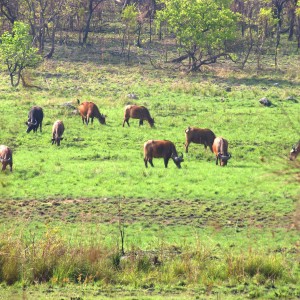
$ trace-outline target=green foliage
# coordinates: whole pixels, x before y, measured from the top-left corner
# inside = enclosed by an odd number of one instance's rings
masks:
[[[237,19],[237,15],[232,12],[229,7],[229,4],[223,1],[205,0],[166,0],[162,2],[165,4],[165,10],[158,12],[158,20],[167,22],[173,32],[175,33],[178,40],[186,52],[190,55],[192,59],[196,59],[196,51],[199,62],[193,67],[198,69],[209,56],[213,56],[225,51],[225,42],[232,40],[235,36],[235,28]]]
[[[122,12],[122,20],[124,24],[127,29],[132,31],[136,29],[138,12],[136,7],[133,3],[132,5],[127,5]]]
[[[2,61],[6,64],[11,80],[12,86],[17,86],[22,75],[22,71],[26,68],[33,68],[37,66],[41,61],[41,56],[37,54],[37,49],[32,46],[32,38],[29,34],[29,26],[21,22],[15,22],[13,28],[12,33],[6,32],[1,36],[0,51],[0,56]]]

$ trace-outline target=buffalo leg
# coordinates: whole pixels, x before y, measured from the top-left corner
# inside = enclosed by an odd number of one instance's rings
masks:
[[[123,128],[125,123],[125,121],[130,128],[129,122],[129,118],[127,119],[125,118],[123,122]]]
[[[152,160],[153,159],[149,159],[149,162],[152,167],[154,167]]]
[[[143,125],[143,120],[141,118],[139,121],[139,126]]]
[[[12,172],[12,163],[8,164],[10,165],[10,172]]]
[[[185,150],[187,154],[188,152],[189,143],[187,141],[185,144]]]
[[[217,155],[216,160],[216,165],[218,165],[218,159],[219,159]]]
[[[40,123],[40,132],[42,132],[42,123]]]
[[[91,120],[91,124],[93,124],[93,120],[94,118],[92,116]]]
[[[169,167],[168,166],[169,158],[165,158],[164,160],[165,168]]]
[[[148,168],[147,161],[147,160],[148,159],[144,158],[145,167]]]

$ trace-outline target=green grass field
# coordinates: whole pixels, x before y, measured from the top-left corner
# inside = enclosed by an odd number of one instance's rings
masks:
[[[292,145],[299,140],[300,104],[299,73],[295,66],[283,72],[266,70],[263,74],[247,74],[233,68],[225,71],[217,68],[208,71],[204,74],[186,75],[165,70],[155,70],[147,66],[125,66],[121,64],[101,65],[84,60],[84,50],[74,48],[79,60],[68,61],[62,48],[59,57],[42,65],[36,72],[29,75],[32,81],[43,89],[10,88],[7,73],[0,73],[0,109],[1,113],[0,132],[0,143],[12,147],[14,164],[12,174],[8,170],[0,174],[0,230],[3,240],[16,237],[32,241],[33,236],[38,240],[52,229],[68,244],[81,248],[97,245],[114,248],[120,246],[120,220],[125,229],[125,253],[137,249],[156,252],[179,248],[184,253],[201,245],[214,256],[228,263],[228,256],[256,253],[265,258],[269,255],[280,256],[284,266],[280,280],[259,281],[254,275],[242,281],[208,277],[201,281],[181,278],[180,272],[155,281],[153,296],[144,283],[152,281],[149,274],[140,281],[124,277],[108,287],[96,281],[96,285],[72,287],[80,297],[117,297],[162,299],[159,297],[210,299],[236,299],[265,297],[269,299],[286,297],[292,299],[300,296],[299,282],[299,161],[292,162],[287,159]],[[185,131],[187,126],[209,128],[229,141],[229,152],[233,155],[227,166],[223,168],[215,165],[215,156],[201,145],[191,144],[188,154],[184,153]],[[182,169],[177,169],[173,161],[166,170],[162,159],[154,159],[154,168],[145,168],[143,160],[143,143],[150,139],[168,139],[174,142],[178,151],[184,154]],[[78,100],[95,102],[102,113],[107,114],[107,126],[102,126],[97,120],[87,126],[82,124],[81,117],[62,105],[71,101],[75,107]],[[146,124],[140,128],[137,120],[130,120],[131,127],[122,127],[124,106],[133,103],[147,106],[155,120],[155,129]],[[34,104],[44,108],[43,132],[26,134],[27,113]],[[57,118],[65,123],[64,139],[59,147],[51,144],[51,126]],[[41,286],[38,290],[39,298],[66,297],[75,293],[58,294]],[[3,295],[18,294],[18,285],[12,287],[2,284]],[[265,96],[273,103],[272,107],[264,107],[258,101]],[[138,99],[129,99],[130,92],[136,94]],[[37,287],[28,287],[33,296]],[[271,282],[276,286],[272,289],[266,286]],[[245,281],[250,287],[241,286]],[[56,289],[52,279],[51,288]]]

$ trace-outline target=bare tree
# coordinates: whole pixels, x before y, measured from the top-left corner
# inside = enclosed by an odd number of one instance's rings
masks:
[[[19,5],[17,0],[0,0],[0,10],[2,14],[6,17],[9,22],[13,24],[17,19],[18,17]]]
[[[98,7],[99,5],[105,1],[106,0],[88,0],[87,15],[85,27],[83,31],[83,38],[82,43],[85,44],[87,43],[88,34],[90,30],[90,26],[92,18],[94,12]]]

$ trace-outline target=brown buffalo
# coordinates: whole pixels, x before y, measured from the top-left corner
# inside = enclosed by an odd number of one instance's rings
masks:
[[[290,160],[295,160],[300,152],[300,141],[299,139],[298,143],[292,146],[292,150],[290,152]]]
[[[163,158],[164,160],[165,167],[167,168],[170,157],[171,157],[178,168],[181,168],[181,162],[183,162],[183,155],[179,156],[178,155],[175,146],[171,141],[165,140],[148,140],[144,145],[144,162],[146,167],[148,167],[147,163],[149,162],[152,167],[154,167],[152,160],[154,158]]]
[[[215,135],[210,129],[204,128],[188,127],[185,131],[186,140],[185,147],[186,153],[188,153],[188,148],[190,143],[192,142],[198,144],[204,144],[205,150],[208,146],[213,153],[213,151],[212,146],[215,138],[217,137]]]
[[[52,144],[57,144],[57,146],[60,146],[60,141],[64,139],[63,138],[62,136],[64,132],[64,125],[62,121],[58,120],[54,122],[52,129]]]
[[[4,171],[5,170],[7,165],[11,166],[10,167],[10,171],[12,171],[12,167],[13,163],[12,158],[12,150],[8,147],[4,145],[0,145],[0,161],[2,164],[2,171]]]
[[[142,125],[144,120],[148,121],[149,124],[152,128],[154,125],[154,119],[152,118],[151,117],[149,112],[147,108],[143,106],[133,105],[127,105],[125,108],[123,125],[124,128],[125,121],[130,127],[129,123],[129,119],[131,118],[135,119],[139,119],[139,126]]]
[[[84,124],[84,121],[88,126],[89,120],[90,118],[93,125],[93,119],[96,118],[98,119],[101,124],[106,124],[105,119],[106,118],[105,115],[101,114],[96,104],[92,102],[83,102],[79,105],[78,109],[80,114],[81,115],[83,124]],[[79,104],[79,99],[78,102]]]
[[[231,154],[229,153],[228,152],[228,144],[227,140],[221,137],[216,137],[213,144],[212,148],[214,153],[216,156],[216,165],[218,165],[218,160],[220,160],[220,166],[225,166],[227,165],[227,161],[231,158]]]

